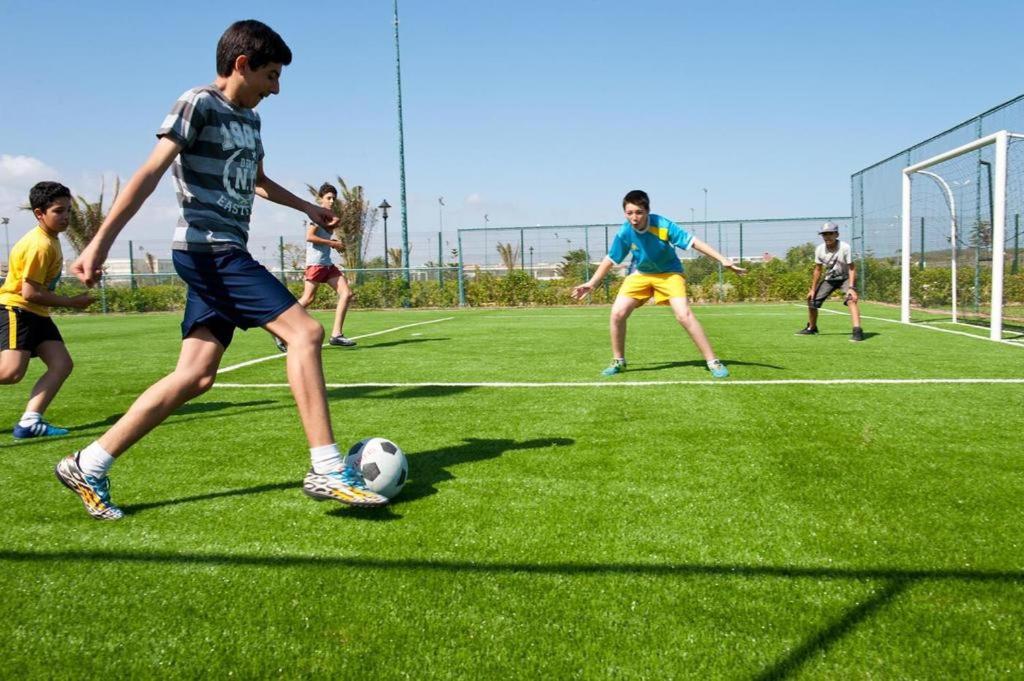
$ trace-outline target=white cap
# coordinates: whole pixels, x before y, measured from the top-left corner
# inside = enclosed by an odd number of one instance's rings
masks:
[[[830,221],[826,221],[822,226],[818,233],[820,234],[829,233],[839,233],[839,227],[837,224]]]

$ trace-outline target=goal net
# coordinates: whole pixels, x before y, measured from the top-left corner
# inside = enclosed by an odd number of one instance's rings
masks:
[[[1024,329],[1024,308],[1006,303],[1008,290],[1011,301],[1015,299],[1020,262],[1021,215],[1024,210],[1024,135],[1000,131],[903,169],[901,253],[901,321],[984,326],[990,339],[1020,338]]]

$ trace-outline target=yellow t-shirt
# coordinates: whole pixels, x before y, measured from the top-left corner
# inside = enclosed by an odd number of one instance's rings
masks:
[[[50,316],[50,307],[29,302],[22,297],[22,284],[26,280],[42,285],[53,292],[60,278],[63,262],[62,250],[58,238],[47,233],[41,226],[37,226],[18,241],[11,250],[8,274],[0,291],[0,306],[12,306],[21,308],[41,316]]]

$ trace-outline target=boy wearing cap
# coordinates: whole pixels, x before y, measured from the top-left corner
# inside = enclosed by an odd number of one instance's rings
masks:
[[[797,335],[815,335],[819,333],[816,325],[819,309],[834,291],[839,290],[844,294],[843,303],[849,308],[853,326],[850,341],[859,342],[863,340],[858,302],[858,295],[855,288],[856,272],[849,243],[838,240],[838,225],[827,221],[819,231],[824,241],[815,249],[815,265],[812,276],[811,286],[807,296],[808,302],[809,321],[805,328],[797,332]]]

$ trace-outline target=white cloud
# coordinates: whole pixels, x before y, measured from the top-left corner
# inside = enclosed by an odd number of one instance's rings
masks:
[[[41,160],[29,156],[0,154],[0,215],[11,219],[11,231],[21,227],[23,231],[28,229],[36,222],[29,211],[20,210],[22,206],[27,205],[29,189],[37,182],[47,179],[56,180],[60,177],[58,172]]]
[[[0,186],[12,186],[29,188],[35,183],[44,179],[59,177],[57,171],[38,159],[29,156],[0,154]]]

